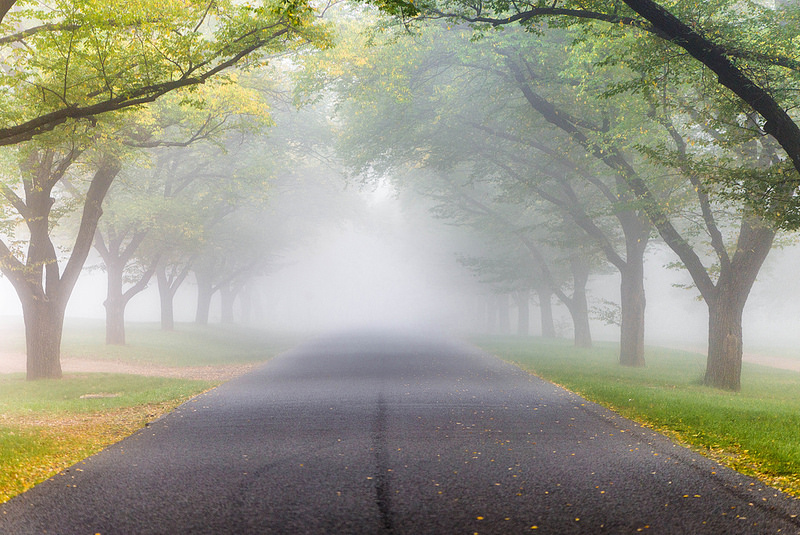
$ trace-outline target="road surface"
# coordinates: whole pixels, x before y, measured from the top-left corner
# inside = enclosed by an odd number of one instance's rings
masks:
[[[0,534],[119,534],[385,534],[648,533],[691,534],[799,533],[798,502],[671,443],[667,439],[464,344],[375,333],[333,336],[316,340],[196,399],[129,438],[0,506]]]

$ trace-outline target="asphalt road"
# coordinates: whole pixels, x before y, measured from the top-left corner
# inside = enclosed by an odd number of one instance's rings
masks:
[[[190,402],[131,437],[0,506],[0,534],[297,534],[464,534],[579,533],[755,534],[800,532],[798,502],[694,454],[583,399],[459,343],[381,335],[349,334],[315,341]]]

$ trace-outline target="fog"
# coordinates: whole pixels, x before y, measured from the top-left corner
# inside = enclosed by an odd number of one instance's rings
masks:
[[[436,241],[434,232],[426,235],[424,229],[409,224],[391,191],[384,189],[379,191],[362,193],[367,215],[362,221],[346,221],[342,225],[322,229],[309,246],[289,253],[282,261],[284,267],[261,282],[259,289],[262,297],[261,321],[272,328],[315,332],[363,326],[426,329],[465,330],[475,318],[463,313],[473,300],[471,279],[458,266],[452,251]]]
[[[339,187],[355,201],[355,212],[310,228],[308,235],[281,251],[268,272],[249,286],[254,301],[250,325],[274,331],[316,333],[362,327],[445,331],[462,335],[487,332],[485,300],[488,290],[457,261],[458,246],[451,227],[430,216],[425,208],[409,208],[389,185],[361,191],[346,188],[343,182]],[[696,290],[675,287],[690,284],[690,276],[683,270],[664,267],[676,258],[664,244],[653,242],[646,256],[646,343],[705,351],[708,313]],[[800,247],[792,244],[772,251],[753,289],[745,309],[744,325],[745,353],[772,347],[789,350],[800,341],[800,282],[794,273],[800,259]],[[98,268],[100,258],[92,257],[67,307],[68,318],[104,318],[105,274]],[[149,288],[131,301],[126,311],[127,322],[158,322],[160,299],[152,281]],[[615,273],[591,277],[589,285],[589,304],[595,307],[619,300],[619,276]],[[191,279],[176,294],[175,321],[193,322],[196,304],[196,286]],[[0,279],[0,314],[21,317],[20,303],[7,279]],[[592,319],[592,336],[597,340],[618,341],[618,327]],[[554,299],[557,335],[569,339],[572,328],[567,310]],[[531,308],[531,336],[539,334],[539,314],[534,302]],[[213,300],[210,322],[220,322],[219,296]],[[511,326],[516,326],[516,310],[511,306]]]

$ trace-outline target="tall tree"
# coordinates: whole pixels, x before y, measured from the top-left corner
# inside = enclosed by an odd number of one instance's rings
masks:
[[[102,211],[101,204],[109,187],[121,168],[120,156],[111,151],[90,151],[82,132],[73,132],[70,141],[50,144],[41,143],[19,151],[19,188],[7,182],[0,186],[0,191],[27,230],[27,235],[19,242],[0,240],[0,269],[13,285],[22,305],[26,331],[27,379],[56,378],[61,376],[60,357],[60,346],[65,309],[91,247],[92,238]],[[55,206],[54,190],[64,176],[78,165],[80,160],[88,185],[79,226],[67,261],[61,271],[56,246],[51,235],[51,229],[63,213],[63,208]],[[27,242],[27,252],[17,247]]]
[[[13,250],[6,242],[0,243],[0,268],[13,284],[21,300],[25,317],[29,379],[61,377],[60,342],[65,307],[92,243],[106,193],[122,166],[123,155],[104,142],[103,135],[117,134],[113,129],[96,129],[99,115],[139,107],[179,88],[199,85],[250,58],[260,60],[255,51],[284,52],[321,35],[314,28],[313,9],[302,3],[264,4],[260,6],[195,2],[148,2],[122,6],[113,2],[97,4],[66,1],[48,5],[24,4],[20,9],[3,11],[0,45],[3,49],[4,70],[0,80],[0,145],[15,145],[38,138],[20,151],[20,188],[15,190],[11,171],[6,169],[2,191],[6,200],[19,214],[30,232],[27,252]],[[72,250],[62,273],[59,268],[56,248],[49,233],[55,215],[53,189],[80,159],[91,179],[87,188],[83,213]]]

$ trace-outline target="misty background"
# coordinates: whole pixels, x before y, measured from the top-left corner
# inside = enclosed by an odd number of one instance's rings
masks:
[[[486,288],[458,262],[451,242],[453,228],[419,210],[410,210],[387,183],[377,188],[355,188],[342,181],[338,186],[360,209],[347,217],[311,230],[298,246],[284,250],[274,262],[274,272],[258,278],[251,288],[256,304],[251,326],[273,330],[315,334],[357,327],[446,330],[456,334],[487,333]],[[767,346],[790,349],[800,340],[800,282],[794,273],[800,261],[800,246],[791,242],[772,251],[760,273],[745,309],[744,324],[745,350],[757,351]],[[662,243],[653,242],[646,256],[647,325],[645,338],[648,344],[686,347],[703,351],[707,340],[707,310],[696,290],[674,287],[692,282],[683,270],[664,268],[676,258]],[[105,274],[97,268],[99,257],[92,255],[67,308],[68,318],[104,318]],[[153,282],[147,290],[133,299],[126,310],[126,319],[136,322],[158,322],[159,297]],[[604,302],[618,300],[620,278],[613,273],[593,276],[589,284],[589,306],[602,307]],[[193,322],[197,299],[196,285],[191,279],[177,292],[175,313],[177,322]],[[0,316],[21,318],[20,304],[8,279],[0,278]],[[619,335],[617,327],[592,318],[592,335],[598,340],[615,341]],[[558,336],[569,339],[573,334],[567,310],[554,299]],[[531,336],[540,334],[537,307],[531,307]],[[220,322],[219,295],[213,299],[210,321]],[[282,207],[291,211],[303,211],[302,204]],[[512,306],[510,335],[516,322],[516,312]]]

